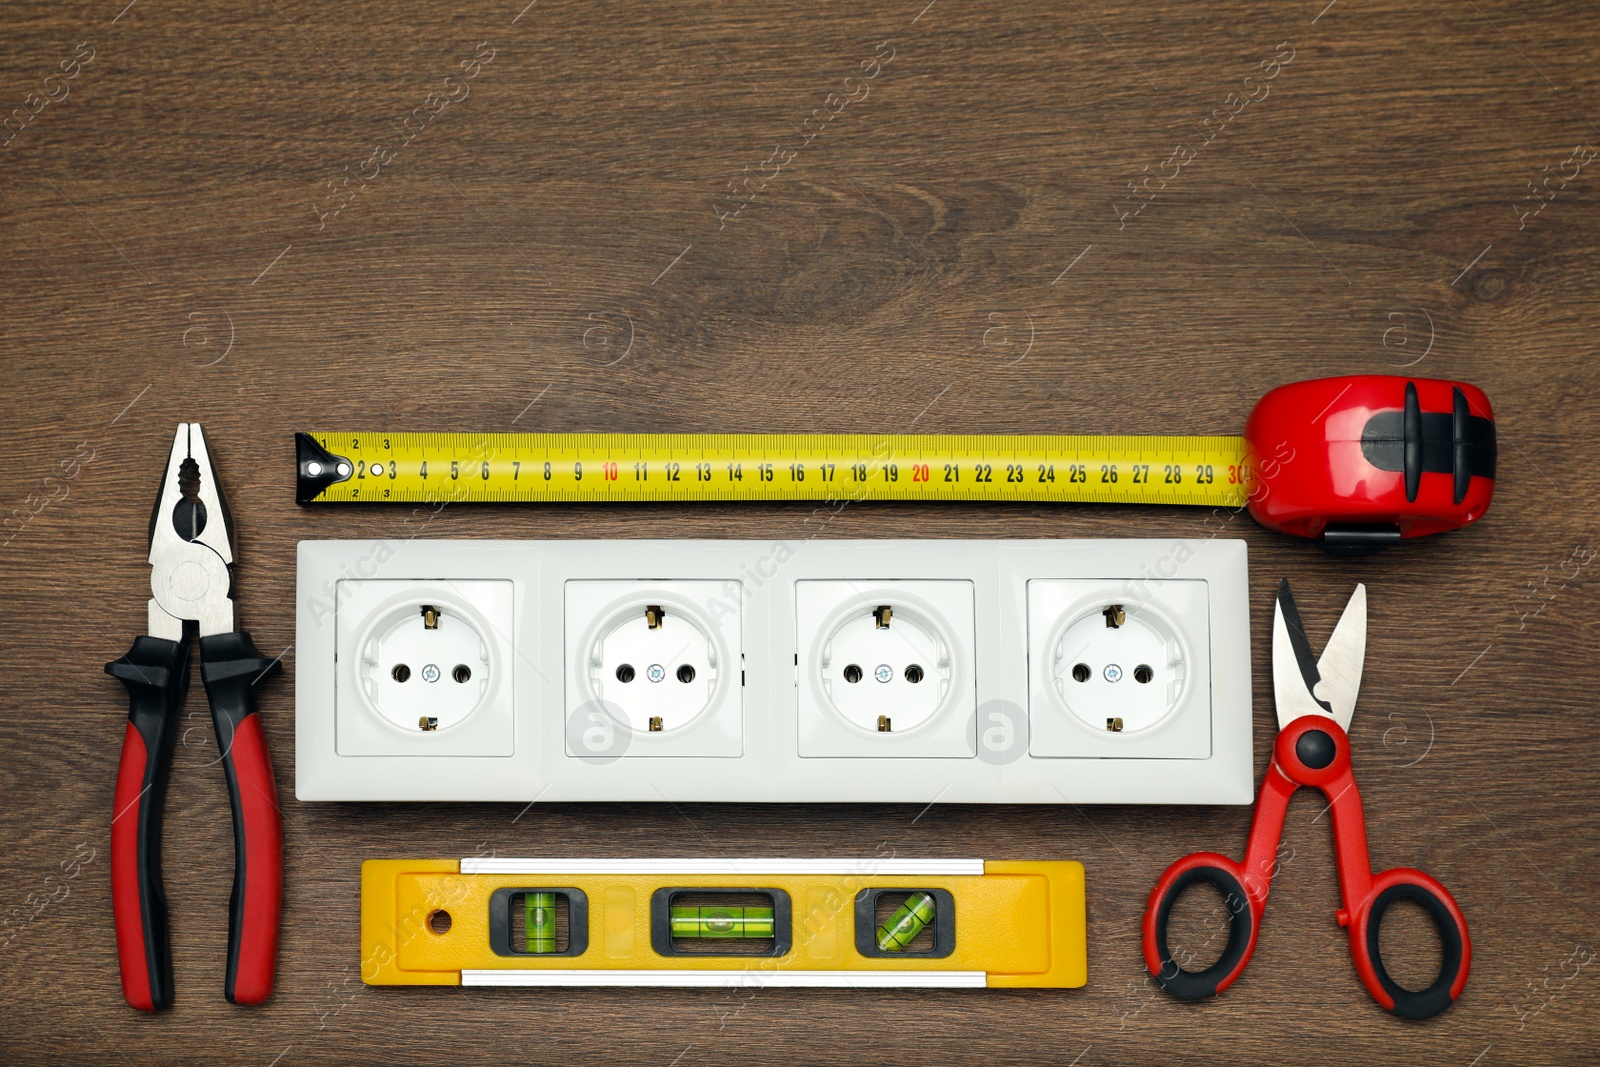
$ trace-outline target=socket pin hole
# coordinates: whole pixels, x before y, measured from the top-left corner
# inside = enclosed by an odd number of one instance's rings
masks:
[[[1135,681],[1141,684],[1147,684],[1153,679],[1153,670],[1147,665],[1141,664],[1134,669],[1134,677]]]
[[[471,677],[472,672],[468,666],[464,664],[459,664],[453,669],[452,676],[455,682],[460,683],[466,683]]]
[[[636,675],[635,668],[630,664],[625,663],[618,666],[615,673],[616,677],[620,683],[628,683],[632,681]]]
[[[441,935],[448,933],[452,925],[452,917],[448,911],[440,909],[434,911],[429,915],[428,922],[429,927],[434,934]]]
[[[1077,663],[1072,670],[1072,676],[1074,680],[1081,683],[1088,681],[1091,676],[1092,672],[1088,665],[1083,663]]]
[[[919,665],[913,664],[905,668],[904,677],[910,683],[915,684],[920,682],[924,676],[924,670]]]
[[[682,664],[676,672],[676,676],[679,681],[686,684],[692,682],[696,676],[696,672],[693,666],[688,664]]]
[[[401,663],[395,665],[390,674],[397,683],[404,683],[411,677],[411,670],[408,665]]]
[[[863,672],[860,666],[855,664],[849,664],[844,668],[843,675],[846,681],[853,684],[860,682],[863,676]]]

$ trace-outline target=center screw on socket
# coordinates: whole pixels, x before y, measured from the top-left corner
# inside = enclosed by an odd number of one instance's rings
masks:
[[[427,664],[422,669],[421,673],[424,680],[428,682],[436,682],[440,676],[440,671],[436,664]]]
[[[1122,669],[1117,664],[1109,664],[1104,668],[1103,675],[1106,681],[1113,683],[1120,681],[1123,674]]]
[[[646,676],[652,682],[660,682],[665,678],[666,674],[664,667],[659,664],[652,664],[646,668]]]
[[[886,664],[879,664],[874,671],[874,677],[881,683],[887,683],[891,681],[894,675],[892,668]]]

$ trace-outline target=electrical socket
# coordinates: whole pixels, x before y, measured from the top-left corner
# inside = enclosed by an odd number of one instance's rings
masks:
[[[335,631],[337,751],[342,755],[510,756],[514,749],[515,724],[512,674],[513,584],[510,580],[469,580],[422,582],[342,578],[335,595],[340,609]]]
[[[1207,582],[1187,579],[1110,582],[1086,580],[1036,579],[1028,582],[1031,753],[1036,756],[1162,759],[1206,759],[1212,754],[1209,650],[1197,638],[1208,632],[1209,603]]]
[[[798,750],[801,757],[970,757],[975,754],[975,651],[973,582],[947,579],[876,582],[806,580],[796,583],[797,685],[799,705]]]
[[[622,581],[570,580],[565,583],[566,681],[566,752],[573,757],[593,757],[609,755],[738,757],[742,751],[742,596],[728,597],[723,583],[708,581]]]
[[[733,802],[1249,804],[1254,798],[1246,545],[1228,540],[661,540],[455,541],[421,539],[300,543],[296,648],[296,794],[304,801]],[[436,641],[443,686],[462,703],[437,706],[437,730],[418,730],[408,696],[391,700],[382,680],[402,658],[416,672],[412,641]],[[416,631],[424,603],[443,610],[439,631]],[[1077,683],[1070,671],[1079,663],[1094,664],[1096,681]],[[1126,622],[1107,629],[1102,611],[1121,604]],[[873,642],[904,636],[906,647],[879,655]],[[445,668],[468,664],[470,683],[454,683]],[[872,613],[888,605],[888,635],[881,634]],[[645,613],[660,606],[664,625],[653,633]],[[684,662],[696,669],[691,683],[676,680]],[[843,680],[849,665],[862,667],[862,682]],[[631,684],[616,677],[624,662],[635,668]],[[662,682],[638,679],[659,662]],[[878,665],[890,666],[890,682],[875,681]],[[1107,717],[1123,719],[1122,732],[1105,730]],[[1140,665],[1151,667],[1151,682],[1134,680]],[[1111,662],[1122,668],[1118,682],[1105,681]],[[903,672],[922,666],[922,681],[910,683]]]

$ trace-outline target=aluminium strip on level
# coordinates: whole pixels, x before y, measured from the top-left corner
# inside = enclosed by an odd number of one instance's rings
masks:
[[[767,970],[755,968],[740,970],[697,970],[675,971],[659,970],[486,970],[464,969],[460,972],[462,986],[629,987],[874,988],[983,988],[988,984],[985,971],[925,971]]]
[[[983,859],[767,859],[679,858],[651,859],[535,858],[461,858],[461,874],[555,874],[590,875],[640,872],[665,875],[782,875],[787,874],[881,876],[957,876],[985,874]]]

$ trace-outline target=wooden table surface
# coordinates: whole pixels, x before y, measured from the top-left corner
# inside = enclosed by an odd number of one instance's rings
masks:
[[[454,5],[26,1],[0,15],[0,293],[4,303],[0,405],[0,708],[2,1061],[147,1064],[708,1063],[1579,1063],[1600,1055],[1594,683],[1600,408],[1595,302],[1600,19],[1583,3],[1157,3],[857,4],[468,0]],[[1258,779],[1274,733],[1268,660],[1272,589],[1290,575],[1319,645],[1354,581],[1370,586],[1368,670],[1352,735],[1376,867],[1419,866],[1451,887],[1472,924],[1473,976],[1455,1008],[1424,1024],[1386,1016],[1361,989],[1339,927],[1331,842],[1315,796],[1295,800],[1260,947],[1246,978],[1217,1001],[1179,1004],[1145,980],[1137,934],[1146,893],[1168,861],[1200,847],[1242,853],[1246,808],[993,807],[907,806],[538,805],[305,805],[293,800],[294,563],[298,539],[392,537],[399,510],[301,510],[292,500],[291,433],[302,428],[601,431],[1235,432],[1264,390],[1296,378],[1399,370],[1479,383],[1494,400],[1502,448],[1496,505],[1478,527],[1362,560],[1340,560],[1236,518],[1251,553]],[[369,856],[550,855],[865,855],[887,840],[902,854],[1081,859],[1090,879],[1089,984],[1079,991],[569,991],[364,988],[358,977],[358,869]],[[286,902],[277,992],[264,1008],[233,1008],[220,995],[233,849],[204,699],[192,693],[168,803],[166,867],[179,1001],[157,1018],[134,1013],[120,998],[109,901],[108,822],[126,698],[101,668],[144,630],[148,508],[178,420],[206,426],[239,528],[239,620],[288,669],[263,700],[286,826]],[[426,537],[806,537],[811,504],[770,506],[447,508]],[[1204,513],[1169,509],[875,505],[840,513],[825,537],[1204,537]],[[1437,950],[1423,922],[1403,916],[1393,935],[1423,962]]]

